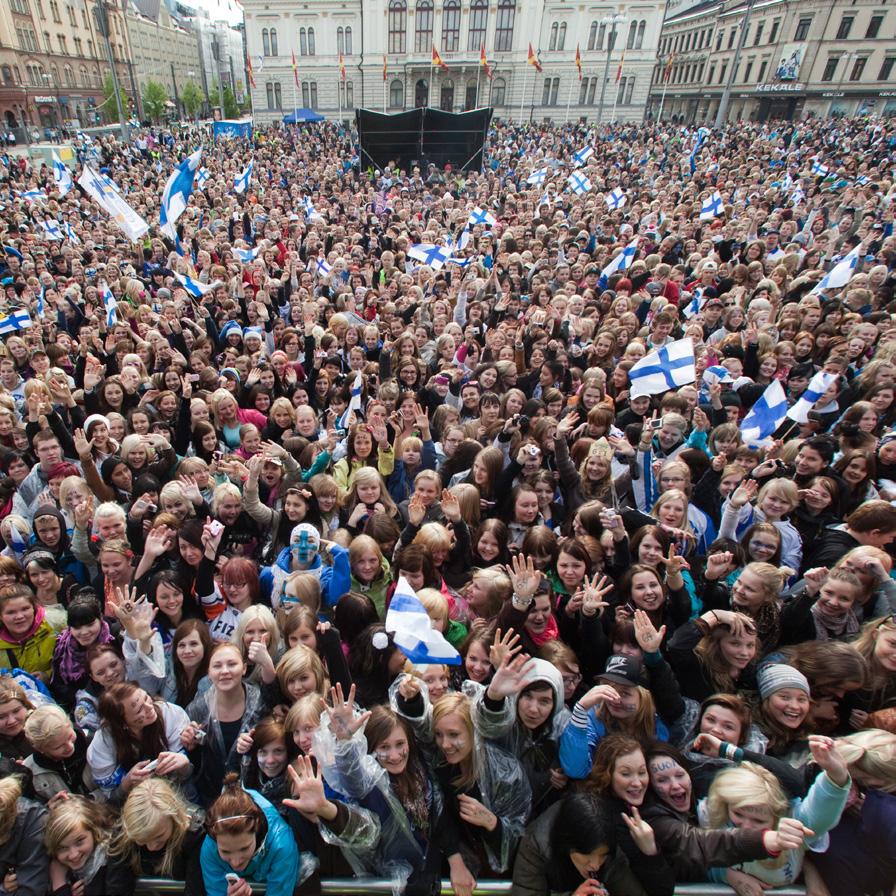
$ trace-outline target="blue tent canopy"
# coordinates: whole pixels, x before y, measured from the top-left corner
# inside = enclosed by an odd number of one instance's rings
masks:
[[[283,121],[288,124],[308,122],[316,122],[324,120],[324,116],[309,108],[300,108],[284,116]]]

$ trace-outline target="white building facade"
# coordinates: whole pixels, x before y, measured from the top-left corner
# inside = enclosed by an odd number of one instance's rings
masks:
[[[334,3],[311,0],[297,5],[280,0],[248,0],[244,5],[246,40],[257,87],[251,91],[255,118],[262,123],[280,120],[295,108],[311,108],[328,117],[352,118],[356,106],[396,113],[424,105],[457,112],[491,104],[499,117],[539,121],[573,119],[638,121],[643,119],[666,1],[571,4],[562,0],[405,0],[350,0]],[[539,74],[527,61],[530,42],[544,70]],[[430,69],[433,44],[448,70]],[[493,77],[490,81],[479,61],[483,44]],[[581,80],[575,62],[577,45],[581,55]],[[340,78],[340,52],[345,63],[345,79]],[[296,53],[297,79],[293,75],[292,54]]]

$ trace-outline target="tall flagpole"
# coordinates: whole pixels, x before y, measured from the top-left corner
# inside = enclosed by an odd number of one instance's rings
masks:
[[[383,82],[383,114],[385,115],[387,111],[387,79],[384,73]]]
[[[433,105],[433,62],[434,64],[432,48],[431,46],[431,59],[427,100],[427,106],[431,108]]]
[[[479,93],[480,89],[480,81],[482,65],[481,60],[480,61],[477,70],[476,98],[477,107],[481,106]]]
[[[617,72],[617,77],[614,86],[615,91],[614,98],[612,115],[612,119],[615,123],[619,91],[619,87],[621,76],[621,68],[622,62],[620,62],[620,68]]]
[[[572,95],[574,87],[575,81],[574,77],[571,81],[568,94],[568,100],[566,106],[565,123],[568,123],[569,119],[569,115]]]
[[[524,120],[523,115],[524,111],[525,97],[525,93],[526,81],[528,73],[528,61],[524,70],[524,76],[522,86],[521,96],[520,117],[520,124],[523,124]]]
[[[659,110],[656,119],[657,123],[660,123],[662,119],[662,113],[666,96],[666,92],[668,84],[668,79],[666,76],[665,66],[664,65],[663,76],[663,88]],[[667,61],[666,65],[668,65]]]

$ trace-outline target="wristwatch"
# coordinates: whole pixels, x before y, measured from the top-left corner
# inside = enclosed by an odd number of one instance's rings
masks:
[[[522,612],[527,611],[532,602],[533,598],[529,598],[523,597],[514,592],[511,598],[512,604],[514,608]]]

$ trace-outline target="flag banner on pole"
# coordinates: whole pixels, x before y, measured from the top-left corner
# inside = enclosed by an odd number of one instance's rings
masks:
[[[602,271],[599,280],[599,285],[601,290],[605,289],[610,276],[618,272],[622,272],[628,268],[634,259],[640,241],[640,237],[635,239],[611,260]]]
[[[811,293],[821,293],[827,290],[836,291],[847,285],[855,272],[859,259],[861,244],[851,251],[822,278],[811,291]]]
[[[529,43],[527,60],[528,64],[535,68],[536,72],[541,73],[543,69],[533,48],[531,43]]]
[[[241,194],[247,190],[251,178],[254,165],[254,161],[250,161],[248,165],[242,173],[235,178],[234,183],[234,189],[236,193]]]
[[[485,50],[484,43],[481,43],[480,50],[480,66],[483,68],[488,79],[492,81],[493,73],[491,66],[488,62]]]
[[[22,330],[30,327],[34,324],[26,310],[20,310],[11,313],[5,317],[0,318],[0,335],[4,335]]]
[[[299,87],[298,66],[296,60],[295,53],[296,52],[292,51],[292,69],[294,76],[294,82],[296,87]]]
[[[740,428],[743,440],[751,448],[763,446],[768,438],[774,433],[787,416],[788,405],[786,395],[780,380],[773,380],[740,423]]]
[[[358,372],[351,387],[350,394],[350,400],[346,409],[336,425],[341,429],[348,429],[352,422],[357,422],[361,410],[363,386],[363,377],[362,373]]]
[[[460,655],[441,633],[435,630],[423,605],[404,576],[400,576],[386,615],[385,625],[386,631],[392,633],[394,642],[411,662],[417,664],[437,664],[460,665],[461,661]]]
[[[649,353],[632,367],[629,372],[629,378],[631,383],[630,398],[659,394],[694,382],[696,378],[696,368],[693,343],[688,337],[670,343]]]
[[[618,84],[621,79],[622,74],[624,65],[625,57],[625,51],[623,50],[621,58],[618,67],[615,79],[615,83]]]
[[[77,182],[85,191],[112,219],[115,223],[128,237],[132,241],[136,242],[149,231],[149,225],[133,208],[129,206],[122,196],[114,189],[95,171],[90,166],[85,164],[82,173]]]
[[[710,220],[724,214],[724,207],[720,192],[716,191],[709,197],[702,202],[699,220]]]
[[[835,374],[820,371],[812,379],[806,389],[799,397],[795,403],[786,413],[786,417],[800,424],[806,424],[808,420],[808,414],[822,397],[829,386],[836,378]]]
[[[448,67],[441,57],[439,52],[433,43],[432,47],[431,64],[434,66],[447,71]]]
[[[247,54],[246,61],[246,66],[247,76],[250,84],[252,88],[256,88],[257,86],[255,81],[253,68],[251,60]],[[223,115],[223,109],[222,112]]]
[[[73,188],[73,180],[70,172],[65,164],[63,163],[55,150],[52,150],[52,157],[54,182],[62,198]]]
[[[582,69],[582,62],[581,58],[580,47],[577,43],[575,59],[575,63],[578,73],[578,78],[581,83],[583,78]]]
[[[189,276],[174,272],[174,276],[182,285],[187,292],[194,298],[201,298],[213,290],[219,285],[219,281],[208,284],[195,280]]]

